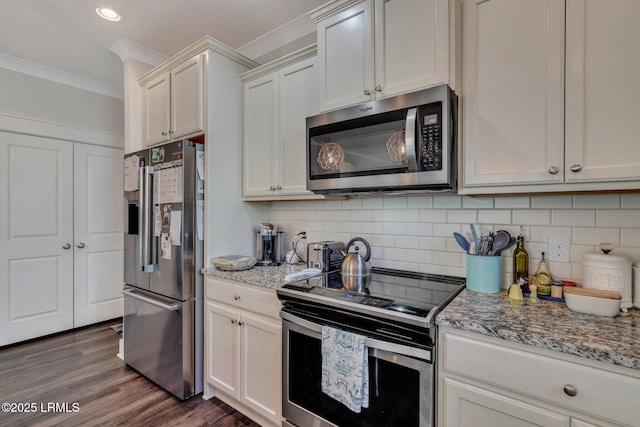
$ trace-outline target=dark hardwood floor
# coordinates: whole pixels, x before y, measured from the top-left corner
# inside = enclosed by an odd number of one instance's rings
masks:
[[[211,426],[226,427],[259,425],[216,398],[206,401],[199,395],[182,402],[143,377],[117,357],[119,336],[111,327],[117,320],[20,344],[0,348],[0,402],[3,406],[0,412],[0,426],[155,426]],[[8,409],[21,412],[7,412],[5,403],[14,404]]]

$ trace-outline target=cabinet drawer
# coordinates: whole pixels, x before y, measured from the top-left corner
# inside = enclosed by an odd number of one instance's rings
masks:
[[[206,298],[220,302],[224,304],[253,312],[268,317],[279,319],[279,313],[281,304],[277,297],[275,290],[271,289],[264,289],[249,285],[231,283],[209,278],[205,280],[205,294]]]
[[[637,397],[640,393],[640,379],[543,355],[532,353],[471,338],[450,334],[444,334],[445,355],[444,368],[447,372],[461,375],[503,388],[597,416],[632,425],[637,424]],[[578,393],[572,397],[565,393],[565,385],[572,385]]]

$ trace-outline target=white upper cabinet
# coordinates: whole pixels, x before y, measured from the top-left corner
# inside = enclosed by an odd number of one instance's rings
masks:
[[[460,192],[464,194],[545,192],[554,191],[607,190],[637,188],[640,175],[640,123],[637,119],[640,103],[632,94],[640,92],[640,83],[635,76],[640,75],[640,48],[636,41],[640,36],[640,27],[634,24],[640,17],[640,3],[631,0],[612,3],[599,0],[571,0],[565,1],[489,0],[468,0],[464,2],[462,23],[463,115],[463,185]]]
[[[565,180],[571,183],[603,181],[636,181],[634,188],[639,188],[640,170],[640,70],[640,3],[636,0],[619,0],[612,2],[597,0],[567,0],[567,61],[565,137],[566,142],[565,159]]]
[[[178,65],[169,71],[158,76],[148,82],[144,87],[143,116],[145,145],[151,145],[177,139],[203,130],[203,75],[202,54],[198,55]]]
[[[449,1],[443,0],[337,0],[313,11],[311,15],[317,24],[319,87],[320,110],[324,111],[412,91],[449,81]]]
[[[245,200],[279,200],[320,197],[306,190],[306,118],[318,113],[317,90],[317,75],[315,63],[315,47],[309,47],[283,58],[243,74],[242,78],[245,83],[244,130],[243,196]]]

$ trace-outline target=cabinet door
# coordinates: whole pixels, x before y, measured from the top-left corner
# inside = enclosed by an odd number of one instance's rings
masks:
[[[526,0],[470,0],[464,2],[463,31],[463,161],[464,167],[463,186],[512,184],[550,184],[563,182],[564,98],[564,2],[555,0],[532,1]]]
[[[374,66],[373,61],[373,29],[371,0],[366,0],[349,8],[318,23],[317,28],[317,40],[320,104],[320,109],[324,111],[371,100],[374,94],[373,79]]]
[[[570,416],[546,410],[541,406],[537,406],[458,381],[445,377],[444,384],[445,412],[439,421],[439,425],[450,427],[474,427],[481,426],[504,427],[531,427],[535,426],[554,427],[570,427]]]
[[[394,95],[446,82],[448,78],[448,13],[446,0],[375,0],[375,83],[376,97]]]
[[[244,90],[245,102],[245,108],[244,127],[245,131],[244,152],[244,172],[243,193],[244,197],[261,196],[274,196],[276,177],[275,169],[277,152],[278,125],[277,98],[278,89],[277,72],[269,75],[247,83]]]
[[[260,414],[278,424],[281,422],[282,371],[281,332],[281,325],[251,315],[243,312],[241,323],[242,339],[241,377],[243,378],[242,397],[243,402]]]
[[[172,140],[193,133],[203,130],[203,68],[201,56],[200,54],[172,69],[170,73],[171,79],[171,123],[170,130]]]
[[[640,120],[638,120],[640,84],[640,27],[637,22],[640,17],[640,2],[633,0],[618,0],[615,4],[594,0],[567,0],[567,11],[566,156],[566,182],[587,182],[636,180],[640,178]]]
[[[75,143],[74,152],[74,265],[74,328],[123,316],[122,284],[124,277],[124,265],[123,240],[124,236],[123,157],[123,150]]]
[[[169,140],[170,136],[170,75],[166,73],[151,81],[144,87],[144,135],[146,145],[151,145]]]
[[[205,308],[207,327],[205,369],[206,381],[215,388],[229,395],[239,398],[239,381],[240,335],[238,327],[239,313],[207,300]]]
[[[278,183],[281,187],[278,193],[289,195],[309,195],[313,193],[306,190],[306,118],[318,113],[317,70],[315,66],[315,59],[308,59],[281,71],[279,84],[280,94],[281,127],[278,162],[279,179]]]
[[[0,132],[0,228],[0,342],[0,346],[73,328],[73,142]]]

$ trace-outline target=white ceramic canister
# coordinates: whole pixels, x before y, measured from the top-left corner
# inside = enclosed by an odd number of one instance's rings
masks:
[[[640,308],[640,262],[636,262],[633,266],[633,306]]]
[[[619,255],[599,254],[588,254],[583,254],[583,287],[596,289],[617,291],[622,295],[621,308],[625,310],[633,306],[632,297],[632,264],[631,260],[624,256]]]

